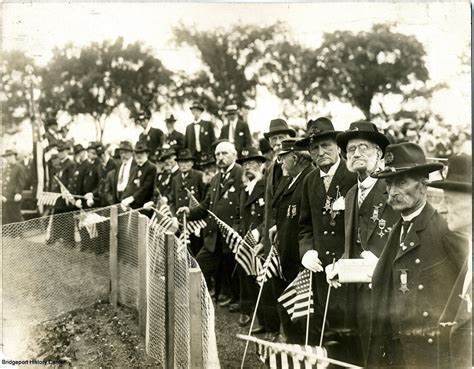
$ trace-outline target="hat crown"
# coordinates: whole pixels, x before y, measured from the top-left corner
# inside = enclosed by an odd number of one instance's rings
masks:
[[[119,147],[119,149],[124,150],[128,150],[133,151],[132,145],[130,141],[121,141]]]
[[[177,157],[178,160],[188,160],[194,159],[194,158],[192,154],[190,149],[184,148],[180,150],[179,151]]]
[[[317,134],[326,132],[330,131],[334,131],[334,127],[332,123],[328,118],[322,117],[320,118],[315,119],[317,120],[309,120],[307,124],[307,130],[313,133]]]
[[[173,114],[171,114],[167,116],[165,120],[165,122],[175,122],[176,120],[176,119]]]
[[[74,153],[77,153],[81,151],[85,150],[83,146],[81,144],[77,144],[73,146],[73,149]],[[62,145],[61,148],[62,150],[67,149],[67,145],[65,143],[63,147]]]
[[[283,140],[281,143],[282,147],[281,151],[292,151],[295,147],[295,145],[298,140],[294,138],[290,138]]]
[[[402,143],[389,145],[386,150],[385,157],[385,163],[387,167],[391,167],[396,169],[401,168],[409,168],[417,166],[426,164],[426,158],[424,153],[420,146],[416,144],[406,142],[408,143]]]
[[[146,144],[142,142],[137,142],[135,146],[135,147],[134,151],[139,152],[149,151],[148,150],[148,148]]]
[[[472,156],[465,154],[461,154],[459,155],[453,156],[449,159],[447,164],[448,168],[446,178],[447,181],[467,183],[472,183]]]
[[[236,104],[230,104],[225,106],[225,111],[228,112],[234,112],[238,110],[238,108]]]
[[[244,158],[250,157],[254,156],[261,155],[261,152],[255,147],[250,147],[243,149],[241,153],[243,159]]]
[[[350,124],[349,131],[354,131],[373,132],[379,132],[378,128],[377,127],[374,123],[366,121],[358,121]]]
[[[289,127],[286,121],[282,119],[278,118],[279,119],[274,119],[270,121],[269,133],[270,132],[278,131],[282,130],[286,130],[290,128]]]

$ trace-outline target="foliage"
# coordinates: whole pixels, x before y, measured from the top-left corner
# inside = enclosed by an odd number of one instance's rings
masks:
[[[355,33],[347,31],[339,31],[324,34],[322,45],[315,52],[306,77],[313,81],[312,90],[314,94],[328,100],[334,98],[350,103],[360,109],[367,119],[371,119],[371,109],[374,96],[381,94],[401,94],[408,90],[416,90],[422,87],[429,77],[424,60],[426,53],[424,47],[415,37],[394,32],[390,25],[377,24],[373,26],[371,31]]]

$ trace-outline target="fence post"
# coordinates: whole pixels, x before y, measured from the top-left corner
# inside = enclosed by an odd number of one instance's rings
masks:
[[[111,304],[115,308],[117,307],[118,295],[118,242],[117,238],[118,232],[118,206],[113,206],[110,210],[110,245],[109,260],[110,282],[110,295],[109,299]]]
[[[175,254],[174,235],[171,233],[166,233],[165,236],[166,264],[166,271],[165,276],[166,282],[166,316],[166,368],[174,368],[175,334],[174,335],[175,315],[175,261]]]
[[[147,277],[146,273],[147,259],[147,223],[148,219],[144,214],[139,214],[138,219],[138,293],[138,307],[139,325],[138,327],[140,335],[145,336],[146,332],[146,323],[147,301]]]
[[[190,286],[190,297],[189,301],[190,307],[190,368],[204,368],[203,360],[202,337],[202,314],[201,291],[201,282],[202,274],[199,268],[193,268],[189,270]]]

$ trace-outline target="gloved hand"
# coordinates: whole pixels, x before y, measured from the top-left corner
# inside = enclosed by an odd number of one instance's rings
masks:
[[[277,228],[275,224],[274,226],[269,229],[269,238],[271,243],[274,244],[277,242],[278,237],[277,232]]]
[[[4,196],[2,196],[2,202],[7,202],[7,198]]]
[[[84,197],[86,200],[93,200],[93,194],[90,192],[89,192],[85,194]]]
[[[14,202],[20,202],[22,198],[22,195],[18,193],[14,195]]]
[[[82,203],[81,199],[77,199],[75,202],[75,205],[76,207],[81,209],[82,207]]]
[[[257,255],[261,254],[262,252],[263,254],[264,247],[262,243],[257,243],[259,244],[255,245],[254,249],[254,253]]]
[[[143,206],[144,209],[146,210],[150,210],[153,206],[154,205],[153,201],[148,201],[150,202],[145,203]]]
[[[178,215],[182,213],[185,213],[187,217],[188,215],[189,217],[190,211],[189,207],[183,206],[185,207],[180,207],[176,212],[177,216]]]
[[[133,201],[134,200],[133,195],[122,200],[120,204],[122,210],[126,212],[129,207],[129,206]]]
[[[253,229],[251,232],[252,235],[257,242],[260,240],[260,231],[259,233],[258,229]]]
[[[313,272],[321,272],[324,270],[321,262],[319,258],[318,257],[318,252],[315,250],[308,250],[304,255],[302,259],[302,265],[307,269]]]
[[[331,287],[336,288],[340,287],[342,285],[341,284],[337,279],[339,272],[339,265],[337,261],[336,263],[327,265],[325,269],[327,282]]]
[[[175,217],[173,217],[172,220],[172,224],[169,229],[170,232],[175,233],[176,233],[179,228],[179,222],[177,218]]]
[[[88,199],[87,198],[86,203],[88,207],[92,207],[94,203],[94,200],[92,199]]]

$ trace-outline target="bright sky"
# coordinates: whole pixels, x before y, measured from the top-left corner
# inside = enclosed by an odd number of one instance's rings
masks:
[[[123,36],[126,42],[142,41],[152,47],[158,57],[172,70],[181,69],[193,72],[200,65],[192,49],[178,50],[169,44],[172,27],[180,23],[201,29],[211,29],[215,27],[227,27],[236,22],[266,25],[280,20],[287,23],[296,39],[310,46],[317,47],[321,41],[323,33],[338,30],[362,31],[369,30],[373,23],[397,22],[399,32],[415,35],[424,45],[427,51],[427,64],[432,81],[448,83],[450,89],[435,96],[432,108],[450,122],[466,124],[470,122],[470,75],[462,74],[458,57],[470,46],[470,5],[468,1],[451,3],[308,3],[291,4],[275,3],[271,4],[231,3],[218,4],[182,3],[83,3],[77,4],[47,3],[3,4],[3,49],[22,49],[42,64],[48,63],[53,47],[72,42],[77,45]],[[281,107],[277,100],[262,90],[258,97],[257,108],[250,117],[251,129],[259,131],[266,130],[269,120],[281,114]],[[324,109],[333,113],[335,125],[340,129],[346,128],[350,122],[361,117],[358,111],[340,104],[333,104]],[[191,118],[188,112],[183,112],[181,125]]]

